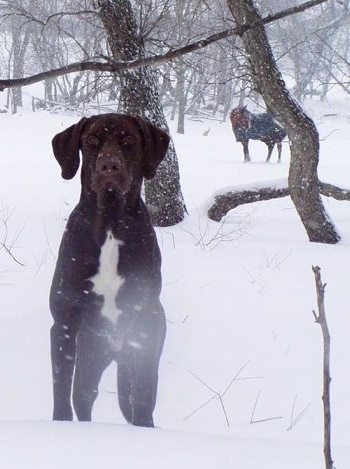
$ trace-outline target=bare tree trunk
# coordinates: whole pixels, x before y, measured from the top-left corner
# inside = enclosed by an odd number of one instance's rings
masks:
[[[176,101],[178,105],[178,114],[177,129],[177,133],[181,134],[185,134],[185,117],[186,103],[185,80],[185,67],[182,61],[179,61],[176,68],[176,76],[177,80],[176,93]]]
[[[241,37],[249,60],[252,77],[259,92],[262,96],[268,108],[285,129],[291,142],[291,159],[289,175],[289,189],[292,200],[308,235],[310,241],[335,244],[340,238],[335,228],[325,212],[318,188],[318,181],[317,168],[319,156],[319,139],[318,132],[313,122],[294,99],[287,89],[275,62],[262,20],[253,0],[226,0],[237,25],[241,30]]]
[[[185,207],[181,190],[178,163],[174,145],[171,140],[165,160],[160,165],[154,178],[145,182],[146,204],[151,214],[153,223],[159,226],[168,226],[173,225],[183,220],[185,211]],[[106,30],[113,59],[117,60],[126,61],[145,58],[145,51],[142,37],[140,37],[133,9],[129,0],[99,0],[100,12],[101,19]],[[157,83],[154,72],[146,66],[138,69],[121,71],[119,75],[121,86],[120,104],[123,112],[140,115],[146,117],[154,124],[169,132],[165,117],[161,107],[157,87]]]
[[[12,49],[13,62],[12,66],[13,72],[13,78],[19,78],[23,76],[24,72],[25,56],[29,42],[30,38],[30,29],[25,29],[22,35],[22,30],[20,24],[19,26],[14,19],[11,32],[12,34],[13,45]],[[23,106],[22,95],[22,87],[17,87],[12,90],[13,108],[13,112],[16,113],[18,106]]]

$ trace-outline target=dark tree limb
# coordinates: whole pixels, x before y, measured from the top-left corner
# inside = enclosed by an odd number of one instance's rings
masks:
[[[126,70],[130,70],[146,66],[151,66],[177,58],[204,48],[216,42],[236,35],[241,36],[244,32],[253,28],[256,26],[256,21],[252,23],[238,26],[212,35],[179,48],[170,50],[163,54],[125,62],[109,60],[105,61],[84,61],[68,64],[66,66],[46,71],[26,77],[15,79],[6,79],[0,80],[0,91],[4,91],[5,89],[26,86],[48,79],[76,72],[87,71],[118,73]],[[259,20],[259,24],[268,24],[288,16],[303,12],[311,8],[327,2],[328,0],[311,0],[301,4],[267,16]]]
[[[265,201],[277,198],[284,197],[289,195],[289,188],[287,186],[283,188],[277,188],[267,187],[250,190],[234,190],[222,195],[218,195],[214,197],[214,202],[208,211],[208,217],[213,220],[218,222],[230,211],[240,205],[261,201]]]
[[[324,425],[324,449],[325,469],[333,469],[333,462],[331,454],[331,417],[330,394],[330,385],[331,381],[330,372],[330,345],[331,339],[326,317],[324,301],[324,295],[326,284],[322,283],[321,275],[319,266],[313,266],[312,269],[314,273],[316,286],[318,309],[318,315],[314,310],[313,313],[316,322],[321,326],[323,337],[323,393],[322,397],[323,403]]]
[[[350,190],[341,188],[338,187],[328,183],[324,183],[319,181],[319,190],[321,194],[327,197],[331,197],[337,200],[342,201],[350,201]]]
[[[255,202],[271,200],[277,198],[285,197],[290,195],[289,188],[287,182],[281,184],[277,187],[270,186],[264,187],[261,186],[255,189],[234,189],[224,194],[215,195],[213,202],[208,210],[208,217],[214,221],[219,221],[230,211],[241,205]],[[320,194],[341,201],[350,201],[350,190],[340,188],[334,185],[327,183],[319,182],[319,190]]]

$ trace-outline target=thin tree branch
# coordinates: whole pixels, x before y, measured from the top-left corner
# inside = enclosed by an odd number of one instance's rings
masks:
[[[331,339],[327,322],[324,300],[326,284],[322,284],[321,274],[321,270],[319,266],[312,266],[315,279],[317,296],[318,314],[314,311],[313,312],[315,322],[319,324],[322,330],[323,338],[323,393],[322,398],[323,404],[324,426],[324,456],[326,469],[334,469],[331,451],[331,416],[330,393],[330,385],[331,381],[330,372],[330,345]]]
[[[45,21],[39,19],[23,8],[16,7],[12,9],[14,10],[0,15],[0,19],[1,18],[5,19],[11,16],[27,19],[27,22],[31,22],[36,23],[44,27],[46,27],[49,23],[58,18],[58,21],[64,17],[74,16],[89,15],[96,15],[99,13],[98,10],[88,10],[88,9],[80,11],[73,11],[69,12],[69,11],[54,13],[46,17]]]
[[[275,21],[286,17],[292,15],[302,12],[306,10],[322,4],[327,2],[330,0],[311,0],[301,4],[281,11],[274,14],[268,15],[263,19],[263,24],[267,24],[273,21]]]
[[[15,234],[11,243],[8,242],[9,229],[8,228],[8,220],[10,216],[10,215],[5,216],[5,210],[8,211],[3,207],[2,206],[3,217],[2,224],[3,222],[4,230],[4,238],[0,243],[0,250],[4,249],[7,254],[18,264],[24,267],[25,265],[17,259],[13,253],[13,249],[16,241],[19,236],[20,236],[21,232],[22,229]]]
[[[168,61],[204,48],[218,41],[234,36],[241,36],[246,31],[255,27],[256,23],[241,25],[212,35],[184,46],[177,49],[171,49],[166,53],[128,62],[117,62],[109,61],[105,62],[93,61],[85,61],[73,63],[56,69],[46,71],[26,77],[15,79],[0,80],[0,91],[10,88],[26,86],[51,78],[75,72],[84,71],[93,71],[114,73],[146,66],[151,66]],[[301,4],[267,16],[261,19],[261,24],[267,24],[294,14],[298,13],[327,2],[330,0],[311,0]]]

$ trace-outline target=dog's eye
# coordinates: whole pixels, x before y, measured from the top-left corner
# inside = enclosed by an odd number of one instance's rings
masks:
[[[122,141],[124,145],[130,145],[134,144],[136,140],[135,136],[131,135],[126,135],[122,137],[124,138],[123,139]]]
[[[99,143],[99,138],[97,136],[93,135],[88,135],[86,140],[88,144],[94,146],[98,146],[100,142]]]

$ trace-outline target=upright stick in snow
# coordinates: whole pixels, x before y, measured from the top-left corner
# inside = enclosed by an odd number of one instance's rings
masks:
[[[330,397],[330,384],[331,380],[330,373],[330,335],[326,318],[324,302],[324,293],[326,284],[322,284],[320,269],[318,266],[313,266],[312,269],[314,273],[316,285],[318,308],[318,316],[313,309],[313,313],[316,323],[320,324],[322,330],[323,338],[323,394],[322,398],[323,402],[324,422],[324,447],[325,469],[334,469],[331,453],[331,420]]]

